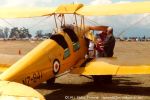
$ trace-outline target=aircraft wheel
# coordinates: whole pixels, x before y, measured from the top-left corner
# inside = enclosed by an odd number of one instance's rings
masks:
[[[54,85],[55,81],[56,78],[54,76],[52,79],[51,77],[48,81],[47,79],[47,85],[51,85],[49,86]]]
[[[94,75],[92,76],[95,84],[108,84],[112,83],[112,75]]]

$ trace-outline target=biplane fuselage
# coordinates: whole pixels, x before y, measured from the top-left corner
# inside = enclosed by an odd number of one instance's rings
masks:
[[[88,30],[90,29],[86,28],[82,29],[78,27],[73,27],[73,29],[67,28],[60,28],[60,30],[49,39],[48,39],[44,41],[35,48],[21,59],[14,64],[7,70],[2,74],[1,74],[0,78],[1,80],[14,81],[25,84],[31,86],[35,86],[42,82],[47,80],[55,76],[68,70],[72,67],[76,65],[80,60],[84,59],[86,52],[87,54],[88,46],[87,41],[84,36],[85,33],[90,31]]]

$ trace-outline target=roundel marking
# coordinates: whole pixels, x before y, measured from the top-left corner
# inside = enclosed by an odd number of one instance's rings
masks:
[[[53,64],[53,70],[54,74],[57,74],[58,73],[60,68],[60,64],[58,60],[55,60]]]

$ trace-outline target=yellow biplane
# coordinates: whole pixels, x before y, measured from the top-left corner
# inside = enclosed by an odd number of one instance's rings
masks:
[[[86,6],[82,4],[66,4],[53,8],[0,8],[0,18],[24,18],[42,16],[53,16],[55,23],[56,27],[55,32],[50,39],[45,40],[26,55],[22,58],[10,66],[10,67],[3,65],[0,66],[0,69],[2,73],[0,76],[0,91],[4,91],[1,95],[2,100],[5,100],[10,97],[14,97],[18,98],[25,97],[33,97],[38,98],[35,100],[45,100],[40,94],[36,95],[35,91],[29,95],[24,95],[21,91],[26,88],[26,92],[32,90],[27,88],[27,86],[20,85],[18,89],[10,89],[15,87],[14,82],[22,83],[29,86],[34,87],[45,81],[49,84],[54,83],[56,77],[63,75],[63,73],[67,71],[74,74],[90,75],[94,76],[94,81],[95,81],[102,76],[106,76],[104,78],[108,79],[107,75],[108,76],[115,75],[139,74],[150,74],[150,63],[142,63],[140,59],[132,62],[126,63],[127,59],[120,58],[114,59],[116,58],[95,58],[91,60],[84,58],[88,51],[88,39],[93,40],[93,35],[90,30],[95,30],[89,26],[85,25],[85,21],[84,16],[104,16],[129,14],[133,14],[150,13],[150,2],[136,2],[132,3],[119,4],[99,5],[90,5]],[[69,14],[73,15],[75,20],[73,24],[66,24],[65,14]],[[58,23],[57,19],[58,15],[61,19],[61,23]],[[100,29],[104,26],[94,26]],[[80,18],[80,25],[79,23],[79,19],[76,17]]]

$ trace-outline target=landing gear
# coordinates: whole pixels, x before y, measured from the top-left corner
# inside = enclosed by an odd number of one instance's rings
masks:
[[[112,82],[112,75],[93,75],[92,78],[93,76],[94,83],[98,85],[99,84],[111,84]]]
[[[50,85],[54,85],[55,81],[56,78],[54,76],[52,79],[51,77],[48,81],[47,79],[47,85],[52,86]]]

